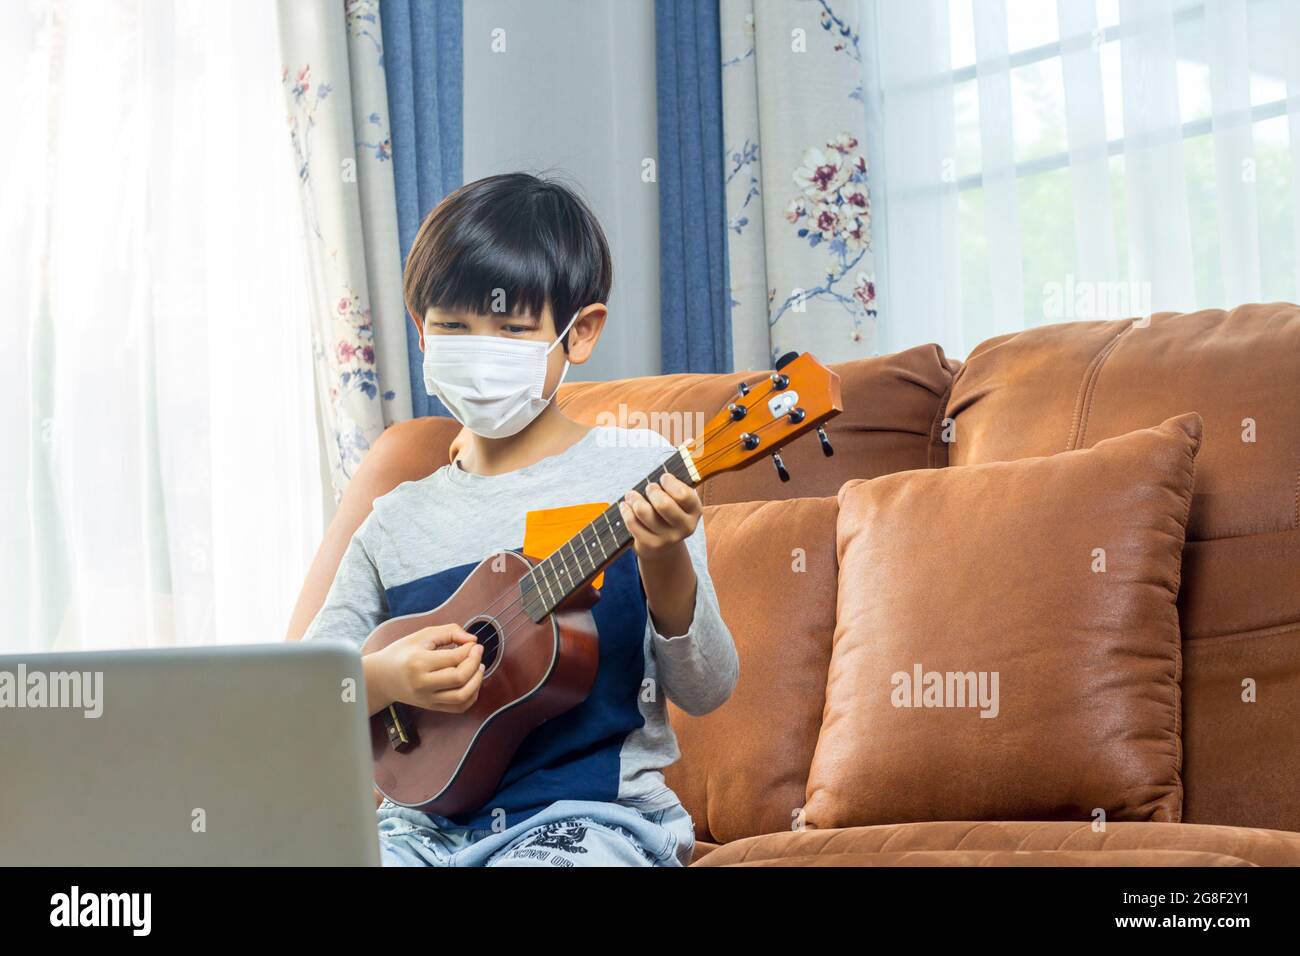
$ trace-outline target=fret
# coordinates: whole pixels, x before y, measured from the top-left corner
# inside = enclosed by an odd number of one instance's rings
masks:
[[[539,620],[546,613],[539,608],[540,593],[536,575],[537,568],[533,567],[519,582],[521,597],[521,604],[529,617],[535,620]],[[530,583],[533,585],[531,590],[526,586]]]
[[[543,571],[542,579],[546,586],[547,592],[551,607],[553,608],[556,604],[549,577]]]
[[[610,544],[606,544],[603,533],[596,523],[591,524],[595,533],[595,538],[601,546],[601,550],[604,555],[611,554],[613,549],[619,545],[619,535],[610,522],[610,511],[607,509],[601,512],[601,516],[604,520],[604,527],[610,534]]]
[[[569,540],[570,553],[573,557],[578,569],[580,579],[586,577],[582,567],[582,556],[578,551],[575,543],[583,536],[581,534]],[[592,568],[593,572],[595,566],[593,562]]]

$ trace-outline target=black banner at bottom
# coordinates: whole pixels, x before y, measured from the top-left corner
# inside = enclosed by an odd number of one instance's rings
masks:
[[[76,934],[80,940],[269,941],[382,944],[406,940],[427,946],[444,937],[498,935],[506,946],[520,932],[522,946],[539,926],[568,927],[549,941],[582,940],[588,927],[600,926],[670,941],[686,929],[696,939],[717,933],[731,941],[766,938],[774,929],[857,934],[864,942],[879,935],[928,943],[948,939],[986,942],[1040,938],[1045,929],[1068,941],[1098,937],[1185,940],[1193,935],[1228,944],[1252,932],[1295,934],[1300,870],[1251,868],[1052,868],[1031,866],[1003,868],[695,868],[680,871],[538,870],[224,869],[0,869],[0,916],[7,934]]]

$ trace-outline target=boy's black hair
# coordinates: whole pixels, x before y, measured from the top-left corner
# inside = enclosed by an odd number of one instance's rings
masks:
[[[582,306],[607,301],[612,281],[612,266],[607,240],[594,214],[572,190],[559,183],[523,172],[486,177],[458,188],[434,208],[424,220],[408,254],[403,277],[404,303],[420,328],[429,308],[478,314],[540,315],[549,304],[557,333]]]

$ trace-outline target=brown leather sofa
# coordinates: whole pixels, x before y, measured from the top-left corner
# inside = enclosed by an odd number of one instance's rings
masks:
[[[1127,865],[1207,866],[1300,865],[1300,343],[1300,306],[1269,304],[1180,315],[1159,313],[1147,321],[1081,322],[1039,328],[982,342],[962,365],[932,345],[840,365],[844,411],[827,426],[836,454],[827,459],[811,437],[795,443],[783,454],[794,480],[785,484],[764,464],[720,477],[704,486],[711,572],[741,657],[741,682],[727,705],[699,719],[672,711],[683,758],[666,775],[696,821],[696,865],[888,866]],[[1111,822],[1100,831],[1090,820],[944,820],[824,829],[808,827],[802,814],[813,754],[827,714],[826,681],[836,623],[838,488],[849,479],[1033,457],[1082,448],[1193,410],[1205,421],[1177,601],[1182,635],[1182,822]],[[377,442],[350,485],[322,544],[294,612],[288,637],[299,638],[323,600],[342,552],[376,496],[448,463],[460,428],[445,419],[422,419],[394,426]],[[570,416],[594,424],[602,414],[668,411],[712,414],[748,375],[672,375],[561,387],[559,401]],[[774,586],[795,548],[803,548],[808,580],[796,593]],[[1256,688],[1255,700],[1243,704],[1244,681]],[[1043,747],[1057,745],[1045,727]]]

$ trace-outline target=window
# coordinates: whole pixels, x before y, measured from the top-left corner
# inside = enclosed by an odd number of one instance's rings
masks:
[[[1297,154],[1292,145],[1300,131],[1300,74],[1294,52],[1300,42],[1300,5],[1280,0],[955,0],[894,5],[868,0],[880,43],[867,78],[868,107],[886,136],[913,135],[922,115],[952,129],[926,138],[948,144],[951,156],[884,141],[872,195],[884,208],[882,245],[899,231],[946,221],[957,234],[950,252],[921,259],[905,245],[889,244],[881,283],[882,318],[897,346],[918,343],[910,329],[943,331],[947,349],[961,355],[987,336],[1044,323],[1297,298]],[[899,188],[898,163],[935,163],[929,197]],[[910,72],[880,45],[902,34],[933,70],[928,78]],[[921,314],[936,305],[936,296],[908,289],[928,277],[949,286],[947,318]],[[890,111],[920,108],[917,119],[893,122]],[[936,220],[935,207],[953,207]]]

